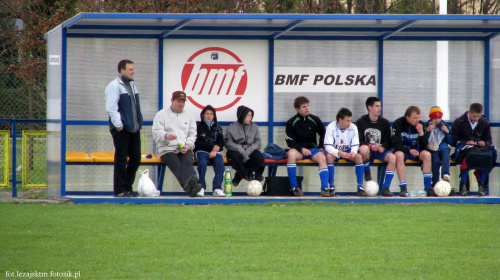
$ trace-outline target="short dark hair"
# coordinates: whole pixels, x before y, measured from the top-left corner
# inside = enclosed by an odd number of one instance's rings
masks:
[[[365,103],[367,111],[369,106],[373,106],[375,103],[376,102],[380,102],[380,99],[377,97],[368,97]]]
[[[349,109],[342,107],[338,112],[336,116],[336,120],[338,121],[340,119],[344,119],[346,117],[352,117],[352,113]]]
[[[469,112],[474,113],[483,113],[483,108],[482,104],[478,103],[474,103],[470,105]]]
[[[414,112],[419,115],[421,114],[421,112],[419,108],[420,107],[414,106],[409,106],[406,111],[405,113],[405,117],[410,117],[413,112],[414,114]]]
[[[301,96],[297,97],[294,101],[294,107],[298,109],[303,104],[309,103],[310,102],[309,99],[303,96]]]
[[[118,72],[121,73],[121,69],[126,70],[126,65],[129,64],[134,64],[134,62],[130,60],[121,60],[118,64]]]

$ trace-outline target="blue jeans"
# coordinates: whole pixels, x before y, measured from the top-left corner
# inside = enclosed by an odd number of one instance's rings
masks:
[[[213,165],[215,175],[213,179],[213,186],[212,184],[213,189],[220,188],[222,184],[224,172],[224,164],[223,157],[221,153],[217,153],[217,155],[213,158],[209,158],[209,153],[204,151],[197,151],[196,154],[199,183],[202,184],[203,188],[206,189],[205,174],[206,174],[207,166],[208,162],[211,162]]]
[[[432,160],[432,186],[433,186],[439,181],[440,177],[440,172],[441,162],[442,160],[442,166],[441,175],[446,175],[444,174],[450,175],[450,150],[449,148],[447,149],[443,149],[439,151],[431,152]]]

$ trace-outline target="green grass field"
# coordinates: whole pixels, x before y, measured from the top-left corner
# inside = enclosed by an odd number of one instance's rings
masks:
[[[186,206],[170,205],[95,205],[0,203],[0,253],[0,279],[14,273],[24,273],[79,272],[82,279],[500,279],[500,205],[420,204],[378,204],[295,203],[289,204]]]

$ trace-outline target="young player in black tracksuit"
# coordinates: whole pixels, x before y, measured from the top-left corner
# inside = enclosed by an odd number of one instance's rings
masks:
[[[306,97],[300,96],[295,99],[294,104],[297,114],[288,120],[286,126],[286,139],[287,145],[291,148],[288,152],[287,170],[292,190],[295,196],[301,196],[303,193],[299,187],[296,178],[296,160],[300,160],[305,158],[310,159],[318,163],[322,190],[328,188],[329,173],[327,167],[326,158],[323,146],[326,129],[319,117],[309,113],[309,101]]]
[[[424,180],[424,188],[427,193],[427,196],[437,196],[431,186],[431,180],[432,176],[431,171],[431,153],[427,150],[428,143],[428,139],[425,134],[425,130],[424,123],[420,119],[421,110],[416,106],[411,106],[407,108],[404,116],[394,121],[392,131],[392,141],[396,157],[397,165],[404,167],[404,163],[406,159],[421,161]],[[407,192],[407,186],[405,180],[406,173],[402,171],[402,174],[398,173],[401,182],[400,185],[400,196],[405,196]]]
[[[387,164],[384,181],[382,188],[382,196],[392,196],[392,192],[390,192],[390,187],[394,174],[396,163],[396,158],[394,154],[389,151],[392,143],[391,136],[391,129],[389,121],[381,116],[382,108],[380,99],[376,97],[368,97],[365,104],[369,114],[364,115],[356,121],[356,126],[358,127],[360,147],[359,152],[363,157],[365,177],[366,181],[372,180],[369,163],[375,159],[387,162]]]

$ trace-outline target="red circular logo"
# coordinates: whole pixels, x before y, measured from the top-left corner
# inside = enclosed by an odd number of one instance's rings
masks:
[[[245,66],[237,55],[226,49],[218,47],[210,47],[199,50],[188,59],[182,70],[181,79],[182,88],[187,95],[187,99],[198,108],[203,109],[206,105],[210,104],[218,111],[222,111],[230,108],[236,104],[242,97],[245,93],[247,86],[247,72]]]

